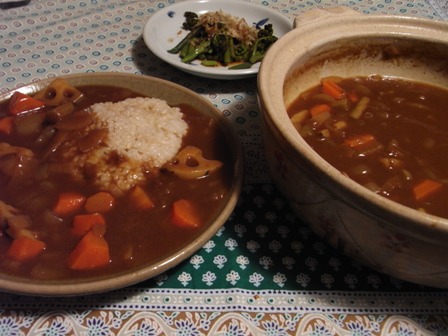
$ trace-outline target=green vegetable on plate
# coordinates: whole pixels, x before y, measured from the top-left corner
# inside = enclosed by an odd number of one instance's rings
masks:
[[[272,24],[267,24],[267,19],[262,20],[252,27],[246,24],[244,20],[232,16],[221,11],[213,12],[209,12],[200,16],[193,12],[184,12],[185,20],[181,27],[189,32],[176,46],[168,50],[169,53],[178,54],[182,62],[186,63],[190,63],[196,60],[200,61],[200,65],[211,67],[227,66],[231,70],[248,69],[254,64],[261,61],[270,46],[278,40],[274,33]]]

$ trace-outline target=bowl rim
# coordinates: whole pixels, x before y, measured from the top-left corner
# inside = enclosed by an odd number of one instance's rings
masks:
[[[195,102],[200,102],[201,106],[195,105],[198,110],[203,111],[218,121],[223,132],[227,138],[230,149],[233,153],[235,158],[232,181],[230,185],[228,199],[215,219],[195,238],[168,256],[163,256],[157,262],[110,277],[101,277],[73,282],[66,281],[37,281],[0,274],[0,291],[24,295],[49,296],[71,296],[95,294],[110,291],[129,286],[156,276],[176,266],[201,248],[225,223],[235,208],[242,188],[244,176],[244,158],[242,146],[229,119],[224,116],[221,111],[204,97],[187,88],[173,82],[155,77],[143,75],[113,72],[102,72],[100,73],[86,73],[72,74],[37,80],[29,84],[11,90],[0,95],[0,102],[7,100],[16,91],[28,94],[34,93],[45,87],[55,78],[62,78],[76,83],[88,81],[88,84],[74,84],[75,86],[93,84],[103,84],[105,79],[111,85],[124,87],[123,83],[127,80],[129,85],[137,87],[142,84],[152,84],[169,88],[183,95],[192,97]]]
[[[426,232],[434,234],[435,230],[448,236],[448,219],[424,213],[393,201],[372,192],[345,176],[321,157],[300,137],[287,116],[283,98],[283,84],[294,67],[294,61],[301,58],[311,49],[320,47],[336,41],[336,39],[367,38],[380,36],[423,39],[429,42],[448,44],[448,23],[444,22],[415,17],[388,15],[363,15],[359,13],[340,15],[326,15],[315,20],[305,22],[283,36],[268,51],[261,65],[257,80],[260,103],[263,110],[263,116],[267,124],[272,123],[286,142],[288,146],[299,152],[306,160],[322,174],[329,178],[332,184],[350,194],[350,199],[359,198],[363,204],[371,204],[375,209],[387,211],[390,217],[403,219],[390,224],[409,231]],[[337,35],[330,33],[337,30]]]

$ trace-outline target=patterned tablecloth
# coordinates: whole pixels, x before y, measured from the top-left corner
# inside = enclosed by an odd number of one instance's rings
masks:
[[[314,235],[302,221],[293,214],[271,181],[264,161],[260,125],[261,121],[255,78],[242,81],[226,81],[201,78],[186,74],[161,61],[149,51],[142,39],[143,26],[152,13],[177,1],[173,0],[120,1],[116,0],[36,0],[8,3],[2,0],[0,4],[0,67],[1,93],[39,79],[74,73],[115,71],[159,77],[182,85],[204,96],[219,108],[232,122],[243,145],[247,164],[244,188],[239,202],[232,216],[219,232],[191,257],[175,268],[154,278],[130,287],[103,294],[67,298],[33,297],[0,293],[0,335],[289,335],[448,335],[448,291],[424,287],[394,279],[369,269],[338,253]],[[448,1],[441,0],[252,0],[278,11],[291,18],[312,8],[345,5],[367,14],[378,13],[407,15],[448,21]]]

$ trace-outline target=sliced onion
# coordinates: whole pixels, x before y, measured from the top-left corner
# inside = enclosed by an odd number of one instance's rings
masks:
[[[73,103],[71,102],[67,102],[55,107],[47,112],[46,114],[46,118],[51,122],[56,122],[70,115],[75,111],[75,107]]]
[[[82,153],[88,152],[95,148],[96,148],[102,143],[103,143],[106,138],[108,134],[108,130],[106,129],[95,129],[88,133],[85,137],[81,137],[78,142],[78,147]]]
[[[93,120],[91,116],[88,112],[83,111],[79,111],[81,112],[74,113],[67,117],[59,121],[55,124],[55,126],[58,130],[67,131],[72,131],[82,129],[86,127],[91,124]]]

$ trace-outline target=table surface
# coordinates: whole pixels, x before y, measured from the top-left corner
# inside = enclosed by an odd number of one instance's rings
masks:
[[[206,79],[184,73],[160,60],[149,51],[141,38],[144,23],[157,11],[176,2],[172,0],[123,1],[115,0],[29,0],[10,3],[0,0],[0,94],[35,80],[73,73],[114,71],[159,77],[187,87],[204,96],[221,110],[231,121],[243,145],[246,162],[245,182],[239,202],[232,216],[217,234],[192,256],[176,267],[156,277],[130,287],[100,294],[61,298],[22,296],[0,292],[0,335],[290,335],[448,335],[448,291],[411,284],[376,272],[340,254],[313,234],[303,222],[293,214],[270,179],[264,160],[261,136],[261,117],[257,99],[256,78],[234,81]],[[438,20],[448,20],[448,0],[252,0],[282,13],[291,19],[313,8],[346,5],[366,14],[386,14],[414,16]]]

